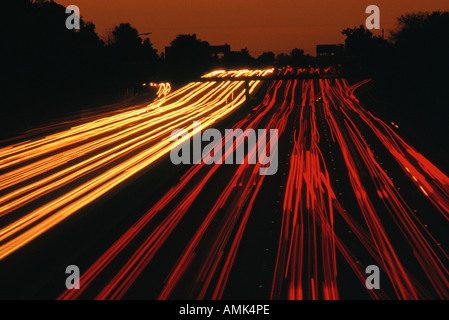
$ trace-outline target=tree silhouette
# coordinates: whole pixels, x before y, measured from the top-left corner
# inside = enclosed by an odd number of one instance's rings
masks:
[[[373,88],[376,96],[387,102],[382,112],[392,119],[401,123],[401,129],[408,131],[408,135],[416,145],[420,149],[434,155],[439,154],[431,148],[444,149],[449,147],[448,139],[438,139],[434,144],[429,137],[449,137],[449,127],[446,122],[449,116],[449,79],[447,75],[449,68],[449,60],[447,56],[449,49],[449,12],[442,12],[438,11],[430,13],[416,13],[404,15],[398,18],[398,29],[392,32],[389,41],[374,36],[362,26],[356,28],[342,30],[346,37],[346,55],[344,63],[346,74],[352,77],[370,77],[375,80]],[[446,164],[449,160],[449,156],[443,157],[439,161]]]
[[[212,67],[214,59],[211,52],[209,42],[199,40],[195,34],[180,34],[171,42],[171,46],[166,50],[166,62],[170,73],[173,79],[180,81],[184,81],[201,75],[210,68]]]
[[[342,34],[346,36],[345,43],[345,51],[346,61],[344,61],[344,65],[347,75],[354,76],[373,77],[375,73],[380,69],[389,58],[388,56],[390,45],[386,40],[379,36],[374,36],[373,33],[362,25],[358,27],[352,28],[347,28],[342,31]]]
[[[267,67],[274,66],[276,61],[275,54],[272,52],[263,52],[257,59],[257,65],[260,67]]]
[[[289,53],[291,54],[280,53],[282,54],[277,55],[276,60],[276,64],[281,67],[291,66],[292,67],[306,67],[312,65],[314,65],[316,62],[314,57],[305,54],[304,50],[296,48]]]
[[[291,51],[290,56],[290,65],[293,67],[305,67],[311,64],[311,56],[305,54],[304,50],[296,48]]]
[[[232,51],[224,55],[222,61],[222,65],[227,68],[249,68],[256,65],[256,61],[250,54],[248,48],[244,48],[239,51]]]
[[[392,79],[403,83],[399,91],[403,99],[407,101],[412,112],[424,119],[433,113],[448,116],[449,96],[448,90],[449,82],[447,75],[449,68],[449,61],[447,53],[449,52],[449,12],[443,12],[409,14],[398,18],[400,29],[392,33],[394,44],[395,63],[394,74],[390,75]],[[421,108],[425,105],[426,112]],[[445,124],[441,126],[447,127]]]
[[[142,48],[142,39],[140,38],[138,30],[134,28],[128,23],[122,23],[114,28],[112,32],[112,37],[109,41],[114,52],[119,60],[126,61],[132,61],[141,60],[143,51]]]
[[[156,72],[160,72],[159,58],[149,39],[141,40],[137,30],[128,24],[123,24],[116,27],[111,34],[111,42],[105,44],[96,33],[94,24],[86,21],[81,17],[79,30],[67,30],[65,23],[67,16],[65,7],[52,1],[11,0],[6,2],[6,13],[2,33],[2,48],[0,56],[3,77],[9,81],[3,87],[5,104],[9,108],[2,108],[0,118],[0,136],[18,130],[22,130],[45,119],[55,118],[86,106],[86,101],[95,101],[99,98],[107,99],[105,103],[112,102],[109,97],[116,98],[124,96],[128,88],[156,76]]]

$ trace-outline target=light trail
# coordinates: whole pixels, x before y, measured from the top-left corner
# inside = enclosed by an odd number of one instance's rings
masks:
[[[248,151],[246,165],[236,166],[237,171],[230,179],[215,205],[210,210],[197,232],[192,238],[181,258],[173,269],[164,289],[159,298],[163,299],[171,295],[183,275],[187,270],[195,251],[200,244],[204,245],[202,239],[214,221],[218,219],[218,214],[227,203],[233,204],[226,212],[227,218],[216,238],[210,245],[210,254],[204,258],[203,268],[196,273],[197,281],[203,284],[196,294],[196,298],[202,299],[210,288],[214,288],[213,297],[218,298],[222,296],[241,238],[253,204],[263,180],[259,175],[259,166],[248,165],[250,157],[254,157],[256,153],[256,148]],[[195,175],[203,177],[200,182],[191,188],[168,214],[163,221],[144,241],[129,260],[96,298],[101,299],[117,299],[123,296],[144,269],[151,261],[165,241],[175,229],[183,218],[204,187],[216,173],[221,165],[208,166],[204,162],[193,167],[181,179],[179,184],[173,188],[101,257],[83,276],[84,289],[133,241],[152,219],[161,214],[166,206],[172,205],[175,198],[190,185],[190,181]],[[287,103],[286,97],[295,91],[296,83],[287,83],[283,104],[273,116],[272,111],[278,97],[278,91],[283,82],[279,82],[271,86],[263,103],[255,108],[255,112],[237,123],[233,128],[255,128],[263,121],[268,121],[267,128],[277,128],[281,133],[285,129],[286,121],[294,106],[294,99]],[[65,299],[73,299],[78,297],[82,294],[82,290],[77,292],[66,291],[60,298]],[[231,240],[231,247],[227,256],[216,253]],[[218,283],[211,284],[213,274],[219,275]],[[232,232],[237,232],[237,236],[232,239],[228,237]],[[243,192],[238,192],[241,185],[247,185]],[[228,149],[223,155],[223,162],[229,154]],[[226,137],[220,143],[224,146]],[[237,141],[236,147],[244,141]],[[239,225],[235,223],[241,221]]]
[[[409,271],[410,260],[405,261],[396,244],[386,230],[384,213],[389,213],[403,238],[412,249],[416,264],[420,266],[436,295],[441,299],[449,298],[449,262],[448,255],[421,222],[397,189],[387,173],[381,166],[355,123],[353,112],[366,122],[386,148],[405,168],[412,181],[419,186],[423,174],[412,173],[411,166],[401,149],[410,150],[409,155],[414,158],[417,154],[391,129],[379,119],[373,117],[362,108],[353,94],[354,89],[367,81],[349,87],[345,81],[333,83],[327,80],[320,80],[321,98],[315,100],[312,89],[308,105],[303,102],[298,135],[290,162],[290,173],[285,193],[283,221],[271,297],[294,299],[338,299],[337,268],[335,257],[339,251],[363,284],[364,280],[362,267],[334,230],[335,213],[340,215],[375,261],[386,273],[397,297],[401,299],[415,299],[429,297],[428,293]],[[317,130],[315,101],[322,101],[322,110],[334,143],[339,147],[358,206],[364,218],[364,226],[350,217],[337,198],[319,145],[320,137]],[[433,174],[431,181],[439,187],[444,186],[447,178],[421,157],[421,163],[428,164],[421,169]],[[434,205],[447,217],[441,205],[448,199],[446,195],[435,194]],[[373,299],[386,298],[383,291],[369,291]],[[373,120],[390,134],[385,136],[374,124]],[[371,181],[367,182],[362,171],[368,170]],[[377,189],[377,193],[370,192],[371,182]],[[383,207],[378,206],[378,198],[382,201]]]
[[[18,209],[29,203],[54,192],[54,199],[24,215],[0,229],[0,260],[28,243],[72,214],[90,203],[116,186],[147,167],[165,155],[175,146],[184,141],[170,142],[169,138],[172,131],[195,121],[201,121],[204,129],[224,118],[245,103],[244,82],[235,82],[222,85],[212,82],[190,84],[174,93],[143,108],[101,119],[34,141],[28,141],[4,148],[0,150],[0,169],[6,169],[0,176],[0,188],[7,191],[0,198],[0,208],[1,216],[12,214]],[[240,72],[236,75],[266,75],[270,70],[260,70],[248,72]],[[63,187],[71,185],[70,190],[61,195],[56,193]],[[252,81],[249,87],[253,90],[259,85],[260,81]],[[32,178],[37,179],[24,187],[19,184]],[[192,134],[193,128],[191,124],[188,131]],[[230,101],[231,95],[235,99]]]
[[[347,285],[373,299],[398,299],[449,298],[449,256],[440,241],[441,233],[431,231],[414,208],[417,202],[445,226],[449,223],[449,178],[397,134],[398,125],[385,123],[363,107],[353,92],[371,80],[363,81],[350,86],[346,80],[305,80],[271,81],[262,102],[232,119],[231,129],[277,129],[281,143],[277,145],[281,154],[288,154],[284,186],[271,185],[266,177],[259,174],[260,164],[248,164],[256,157],[258,146],[264,145],[267,150],[273,142],[265,144],[267,137],[259,137],[256,145],[249,149],[242,165],[206,164],[208,158],[188,169],[176,183],[106,250],[81,275],[81,290],[65,290],[58,299],[74,299],[90,297],[97,299],[124,299],[141,277],[152,277],[147,271],[159,267],[161,255],[170,255],[170,265],[157,276],[154,296],[158,299],[224,299],[242,276],[238,256],[253,249],[242,245],[261,213],[259,201],[280,203],[275,248],[271,258],[263,261],[271,264],[267,295],[271,299],[343,299],[347,293]],[[202,78],[234,78],[238,81],[192,83],[170,94],[168,86],[159,86],[160,99],[148,105],[103,117],[39,139],[26,141],[0,149],[0,222],[9,221],[0,227],[0,259],[4,258],[163,157],[175,146],[195,135],[193,121],[201,121],[202,129],[209,128],[241,107],[245,101],[245,83],[239,79],[248,76],[267,76],[275,71],[271,70],[216,70]],[[381,290],[365,289],[365,267],[373,263],[382,269]],[[321,74],[320,69],[300,69],[286,68],[283,75]],[[187,129],[190,135],[172,144],[169,138],[173,129]],[[238,139],[222,156],[222,163],[246,140]],[[251,93],[260,87],[260,81],[249,81]],[[46,201],[27,211],[36,201],[49,197]],[[216,145],[225,147],[226,136]],[[173,245],[179,235],[186,240]],[[390,173],[383,162],[394,168]]]
[[[283,208],[283,218],[271,298],[281,299],[284,295],[283,291],[284,283],[287,282],[287,298],[292,300],[305,299],[338,299],[336,254],[335,250],[336,244],[335,234],[333,229],[334,219],[333,202],[337,200],[332,189],[328,172],[318,144],[320,140],[316,122],[315,94],[313,85],[313,81],[307,81],[303,87],[301,108],[298,133],[295,137],[294,147],[290,160],[290,170],[286,187]],[[318,255],[323,259],[323,280],[319,278]],[[322,231],[319,225],[325,225]]]
[[[166,96],[171,92],[172,88],[170,83],[149,83],[149,86],[152,87],[157,87],[158,91],[157,89],[156,95],[159,99]],[[143,86],[145,86],[148,84],[144,83]]]
[[[334,98],[328,92],[333,91],[333,96],[337,98],[340,111],[344,118],[345,128],[369,172],[371,179],[377,187],[377,193],[384,203],[387,212],[391,214],[399,229],[413,250],[416,261],[421,267],[440,298],[449,298],[449,288],[448,255],[438,244],[403,198],[385,170],[381,166],[357,127],[348,114],[350,110],[355,111],[370,127],[388,151],[392,153],[400,164],[406,163],[414,170],[418,170],[410,164],[406,155],[401,151],[401,147],[411,151],[408,156],[412,159],[416,156],[416,152],[410,147],[391,130],[391,138],[398,138],[399,143],[394,144],[394,139],[389,139],[378,129],[374,126],[371,120],[357,102],[345,82],[339,83],[332,89],[327,82],[322,87],[327,89],[327,93],[322,94],[333,104],[334,108],[325,108],[327,115],[327,120],[333,122],[334,133],[347,160],[348,169],[353,180],[353,188],[363,212],[368,226],[380,255],[383,259],[382,264],[396,290],[398,297],[405,299],[409,298],[416,299],[425,295],[419,290],[405,270],[404,263],[399,261],[390,239],[383,227],[379,214],[375,209],[369,198],[376,198],[369,196],[362,182],[354,161],[350,159],[351,153],[340,133],[336,129],[338,125],[331,111],[339,109]],[[444,185],[447,178],[441,172],[437,171],[430,183],[426,183],[426,187],[431,183],[439,186]],[[448,200],[434,191],[435,200],[434,205],[447,217],[448,210],[444,211],[440,205]],[[411,180],[421,188],[417,178],[405,170]],[[421,168],[427,172],[435,173],[435,166]],[[377,119],[382,128],[388,128],[384,123]],[[430,163],[424,159],[422,163]],[[423,177],[416,172],[416,176]],[[423,159],[422,155],[419,159]]]
[[[283,134],[290,118],[299,113],[299,125],[294,134],[293,149],[290,156],[288,178],[285,186],[281,225],[270,299],[339,299],[343,280],[339,280],[338,256],[343,259],[363,286],[366,278],[364,267],[368,262],[361,263],[352,248],[341,233],[343,223],[352,232],[367,255],[385,272],[392,287],[394,298],[415,299],[429,297],[431,289],[438,298],[449,298],[449,257],[412,210],[364,139],[356,122],[361,119],[387,149],[406,169],[406,173],[419,188],[424,189],[426,197],[434,196],[432,204],[445,214],[445,176],[415,152],[386,125],[362,108],[352,92],[368,80],[350,87],[345,81],[307,80],[299,84],[295,81],[273,83],[268,90],[264,101],[232,128],[276,128]],[[228,285],[242,239],[265,179],[258,174],[258,165],[241,164],[223,178],[225,182],[210,208],[206,208],[201,221],[168,274],[157,298],[222,299]],[[176,233],[181,222],[189,218],[193,204],[204,197],[204,189],[219,177],[223,182],[222,165],[209,166],[203,163],[194,166],[131,228],[118,239],[82,276],[82,290],[64,292],[59,299],[76,299],[82,297],[109,266],[125,255],[129,257],[100,292],[95,293],[96,299],[121,299],[153,261],[168,239]],[[335,167],[329,172],[329,158],[323,154],[323,144],[318,123],[320,119],[326,124],[333,142],[338,148],[350,187],[344,201],[353,200],[360,214],[348,214],[335,189]],[[399,236],[411,248],[415,262],[412,267],[419,266],[430,287],[426,287],[414,275],[397,243]],[[390,296],[383,290],[371,290],[366,293],[374,299],[386,299]],[[387,232],[386,215],[390,217],[399,232],[393,236]],[[413,160],[404,160],[394,148],[406,148]],[[149,232],[148,227],[153,220],[162,217],[162,221]],[[204,77],[224,76],[224,71],[217,71]],[[431,183],[423,181],[424,174],[432,175]],[[247,161],[255,155],[255,150],[248,150]],[[144,240],[135,248],[137,239],[144,235]],[[421,163],[420,170],[409,161]],[[223,159],[233,150],[226,150]],[[430,193],[437,188],[440,193]],[[389,133],[384,134],[377,126]],[[287,68],[286,73],[295,71]],[[219,144],[224,145],[225,137]],[[332,162],[337,155],[332,155]]]

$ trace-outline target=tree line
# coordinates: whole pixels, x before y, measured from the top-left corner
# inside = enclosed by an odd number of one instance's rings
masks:
[[[212,55],[210,49],[210,44],[197,38],[195,34],[177,36],[169,45],[173,48],[175,59],[166,60],[163,52],[158,53],[147,36],[140,34],[138,30],[128,23],[123,23],[114,27],[103,40],[97,33],[94,23],[85,21],[81,17],[79,30],[67,30],[65,23],[68,16],[65,7],[50,0],[12,0],[6,2],[5,15],[3,22],[1,59],[3,76],[7,81],[7,85],[2,88],[5,106],[2,110],[2,131],[24,122],[50,118],[79,109],[80,102],[103,97],[119,98],[130,92],[144,82],[168,81],[181,84],[191,80],[214,68],[262,67],[287,64],[300,65],[311,63],[312,57],[304,54],[302,50],[296,49],[289,55],[280,55],[276,57],[273,52],[267,52],[256,58],[252,57],[247,49],[227,53],[223,56]]]
[[[342,30],[345,37],[345,49],[333,57],[316,57],[306,54],[302,49],[294,49],[288,54],[263,53],[254,58],[246,48],[239,51],[229,51],[222,55],[213,54],[209,42],[197,38],[195,34],[179,35],[170,43],[172,56],[169,60],[163,52],[159,53],[153,46],[149,38],[128,23],[123,23],[114,27],[104,40],[97,34],[94,23],[81,20],[80,30],[68,30],[65,26],[67,15],[63,6],[48,0],[15,0],[6,2],[7,8],[4,12],[1,55],[2,73],[8,84],[2,88],[5,106],[2,110],[2,119],[6,126],[14,126],[13,115],[21,115],[23,119],[47,118],[53,115],[79,109],[79,102],[96,97],[117,97],[126,93],[129,88],[137,87],[144,82],[168,81],[180,84],[190,81],[215,68],[251,68],[292,66],[296,67],[338,65],[342,66],[344,75],[349,78],[373,78],[380,94],[398,102],[397,113],[404,111],[399,105],[408,105],[408,112],[420,117],[424,102],[427,110],[441,113],[442,108],[449,105],[448,77],[446,73],[449,69],[449,12],[439,12],[410,14],[398,18],[399,28],[387,39],[374,35],[363,26]]]
[[[343,69],[347,78],[373,78],[370,91],[363,94],[379,100],[371,108],[378,111],[382,116],[391,119],[400,124],[400,130],[415,147],[433,160],[448,173],[449,154],[447,150],[449,146],[449,128],[448,123],[449,117],[449,12],[421,12],[404,15],[398,18],[398,28],[386,39],[374,35],[363,26],[345,29],[342,33],[346,36],[345,47],[345,54],[342,58]]]

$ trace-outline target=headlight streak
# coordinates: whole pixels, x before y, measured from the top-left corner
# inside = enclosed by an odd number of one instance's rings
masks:
[[[377,264],[385,274],[383,282],[391,284],[392,291],[368,290],[372,299],[418,299],[432,297],[449,298],[449,256],[408,202],[411,190],[400,190],[371,148],[370,142],[383,149],[399,167],[396,171],[410,181],[414,191],[447,223],[449,219],[449,178],[401,138],[396,131],[399,125],[387,124],[363,108],[353,92],[371,80],[366,80],[351,86],[344,80],[321,80],[272,81],[263,101],[234,122],[233,129],[277,129],[285,138],[288,119],[297,121],[290,152],[287,178],[281,201],[281,224],[269,293],[271,299],[340,299],[343,285],[338,262],[344,261],[364,288],[366,275],[364,265],[369,260]],[[192,83],[172,93],[169,84],[159,84],[159,99],[150,104],[103,117],[94,114],[91,121],[39,139],[29,140],[0,149],[0,222],[9,221],[0,227],[0,261],[89,204],[168,154],[173,147],[191,138],[195,134],[192,121],[201,121],[202,130],[210,127],[236,110],[245,103],[245,82],[237,81]],[[171,237],[179,232],[184,220],[200,215],[198,226],[189,232],[188,242],[180,244],[179,256],[167,272],[157,299],[222,299],[225,295],[250,218],[257,214],[255,210],[261,188],[266,185],[265,176],[259,175],[260,164],[248,165],[250,158],[256,157],[257,147],[247,152],[245,164],[232,166],[198,164],[191,167],[176,184],[86,270],[81,275],[81,290],[66,290],[58,299],[75,299],[93,295],[97,299],[122,299],[146,268],[158,263],[156,256]],[[218,70],[205,75],[202,79],[254,76],[267,76],[275,71],[270,70]],[[192,212],[194,205],[208,195],[205,188],[223,181],[209,205],[201,207],[204,212]],[[338,155],[340,173],[348,187],[343,194],[336,192],[334,159]],[[331,157],[325,153],[320,121],[338,153]],[[181,128],[187,129],[190,135],[176,142],[170,142],[170,132]],[[113,273],[101,287],[94,285],[113,264]],[[39,199],[49,199],[27,212],[22,209]],[[349,229],[357,245],[357,249],[340,231]],[[223,154],[223,159],[244,142],[240,139]],[[284,73],[312,73],[316,71],[287,68]],[[250,93],[259,88],[260,81],[249,81]],[[352,200],[350,213],[343,206]],[[365,257],[363,263],[357,257],[362,253]],[[224,146],[225,136],[219,143]]]
[[[334,230],[335,213],[341,216],[366,250],[388,275],[398,297],[402,299],[415,299],[426,296],[420,285],[407,271],[384,228],[377,207],[371,202],[354,161],[355,155],[347,145],[353,144],[370,173],[372,180],[379,189],[378,193],[385,206],[411,247],[415,249],[415,256],[439,297],[448,297],[447,255],[418,220],[375,159],[346,110],[350,101],[355,100],[350,90],[337,81],[334,89],[327,80],[319,80],[321,99],[316,99],[313,80],[302,83],[302,99],[294,98],[296,83],[292,86],[289,81],[285,86],[283,103],[266,128],[278,127],[282,131],[295,105],[301,100],[299,127],[290,161],[290,171],[286,187],[283,208],[283,220],[271,295],[271,299],[340,299],[336,257],[338,253],[342,255],[362,284],[366,276],[362,265]],[[227,184],[171,271],[160,294],[158,299],[168,299],[176,296],[177,287],[188,278],[192,277],[195,285],[186,297],[197,299],[218,299],[222,298],[249,217],[259,190],[264,179],[256,174],[257,170],[241,164]],[[178,225],[207,183],[214,177],[220,165],[208,166],[201,163],[187,172],[178,185],[174,187],[132,228],[119,239],[82,277],[87,288],[105,268],[121,254],[150,221],[175,201],[175,207],[169,211],[162,223],[152,232],[115,276],[100,293],[96,295],[96,299],[119,299],[123,297]],[[365,225],[361,225],[346,211],[337,198],[319,144],[320,136],[316,122],[317,112],[315,101],[322,101],[322,112],[331,131],[332,138],[340,147],[359,208],[363,214]],[[238,122],[233,128],[255,127],[275,104],[279,84],[270,88],[262,105],[255,108],[254,113]],[[219,211],[224,218],[211,243],[205,244],[203,238],[217,218]],[[81,296],[82,291],[65,291],[60,299],[74,299]],[[368,292],[374,300],[388,298],[383,291],[372,290]],[[191,185],[194,177],[202,177],[201,181]],[[194,261],[202,266],[198,269],[191,269]],[[197,252],[201,246],[203,255],[198,257]],[[182,192],[187,192],[180,200],[176,200]],[[351,138],[343,137],[343,130]],[[254,150],[250,150],[248,157],[254,154]],[[236,187],[240,189],[239,194],[235,194]]]
[[[0,230],[0,260],[31,241],[83,207],[167,154],[173,147],[181,142],[172,143],[169,139],[170,133],[175,129],[186,125],[194,120],[201,121],[204,129],[231,113],[245,102],[243,82],[234,82],[224,87],[220,87],[215,83],[193,83],[165,98],[163,104],[157,106],[161,113],[147,112],[151,106],[117,115],[106,119],[100,119],[42,139],[19,144],[3,149],[0,164],[4,169],[38,158],[35,164],[29,164],[0,176],[1,189],[12,188],[18,183],[51,171],[60,166],[68,166],[55,173],[16,190],[11,190],[0,198],[0,215],[5,215],[13,211],[86,175],[101,169],[97,176],[85,182],[36,209],[17,219]],[[74,159],[90,154],[90,158],[74,164]],[[111,168],[106,167],[120,158],[121,163]],[[261,81],[251,82],[251,89],[255,89]],[[265,71],[254,71],[249,74],[263,74]],[[234,98],[232,103],[228,101],[231,94]]]
[[[216,238],[210,246],[210,255],[204,258],[204,267],[197,273],[198,280],[202,285],[195,294],[200,300],[210,288],[214,288],[213,297],[218,299],[222,296],[236,253],[254,202],[264,177],[258,174],[259,166],[240,165],[219,198],[190,242],[167,280],[165,288],[158,299],[163,299],[170,296],[187,269],[203,236],[227,202],[233,203],[232,207],[227,210],[227,218]],[[201,164],[192,168],[181,180],[179,185],[175,187],[157,204],[128,232],[121,237],[85,274],[82,281],[87,287],[101,271],[130,243],[152,218],[173,200],[177,194],[185,188],[192,177],[207,169],[200,183],[194,186],[188,194],[184,196],[181,202],[174,208],[160,225],[139,248],[128,262],[96,298],[101,299],[118,299],[122,297],[145,267],[151,260],[164,242],[176,227],[204,186],[218,169],[220,165],[209,166]],[[277,98],[277,92],[283,83],[278,81],[268,92],[273,94],[269,100],[265,100],[263,104],[257,107],[254,114],[238,122],[233,128],[254,128],[271,113]],[[266,128],[278,128],[281,133],[284,129],[289,115],[292,111],[294,106],[294,98],[289,104],[285,98],[295,91],[296,84],[289,82],[286,87],[283,103],[274,116],[271,116]],[[72,299],[78,297],[82,292],[71,292],[67,291],[59,298],[66,299]],[[217,250],[223,247],[228,241],[232,241],[230,250],[226,255],[218,254]],[[212,274],[220,274],[218,283],[212,284],[211,279]],[[236,194],[236,189],[241,185],[247,185],[241,193]],[[255,156],[256,150],[250,150],[247,157]],[[237,232],[236,238],[228,238],[232,232]],[[221,272],[218,265],[222,265]],[[236,225],[237,220],[242,221]],[[225,137],[222,142],[224,146]]]

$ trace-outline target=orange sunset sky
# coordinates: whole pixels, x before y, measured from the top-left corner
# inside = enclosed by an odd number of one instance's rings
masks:
[[[307,53],[315,54],[315,45],[321,44],[343,43],[344,37],[340,34],[344,28],[357,26],[365,23],[366,17],[365,10],[368,5],[378,5],[381,11],[381,27],[385,29],[386,37],[396,26],[396,18],[402,14],[421,11],[449,10],[449,0],[390,0],[374,1],[352,0],[194,0],[55,0],[66,7],[71,4],[79,6],[83,19],[94,23],[100,36],[105,37],[109,29],[122,22],[128,22],[142,33],[151,31],[150,39],[156,49],[160,52],[179,34],[196,33],[199,38],[213,45],[229,43],[233,51],[247,47],[254,57],[265,51],[272,51],[277,54],[283,52],[287,53],[294,48],[303,48]]]

